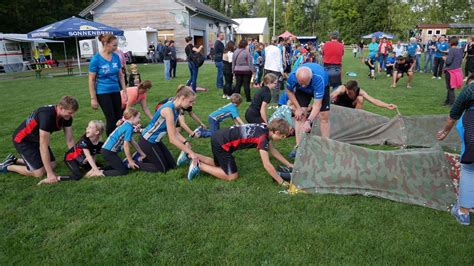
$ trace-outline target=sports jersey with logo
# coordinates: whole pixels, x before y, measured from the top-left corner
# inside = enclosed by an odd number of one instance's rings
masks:
[[[218,122],[222,122],[224,120],[230,117],[231,117],[234,119],[238,117],[239,117],[239,115],[238,110],[236,105],[232,103],[230,103],[220,108],[209,115],[209,117],[210,117]]]
[[[29,117],[21,123],[19,127],[15,131],[13,135],[13,140],[15,143],[30,142],[34,142],[39,143],[39,131],[40,129],[50,133],[61,130],[66,127],[70,127],[72,125],[73,119],[66,120],[57,115],[56,105],[49,105],[47,106],[41,107],[31,113]]]
[[[294,70],[289,76],[287,80],[286,87],[289,90],[295,92],[295,90],[299,90],[308,94],[312,94],[314,99],[322,99],[324,96],[325,89],[328,84],[328,76],[323,67],[318,64],[314,63],[305,63],[299,67],[308,67],[312,72],[312,76],[311,81],[309,85],[305,87],[301,86],[298,82],[296,76],[297,69]]]
[[[68,161],[76,160],[79,164],[83,165],[87,163],[86,158],[84,153],[84,149],[85,149],[89,150],[91,155],[93,156],[100,153],[101,147],[102,147],[104,143],[99,141],[97,144],[93,144],[89,138],[84,135],[79,139],[79,140],[72,148],[67,151],[65,156],[65,160]]]
[[[160,142],[163,137],[167,134],[167,130],[166,121],[165,117],[161,116],[161,111],[165,108],[169,108],[173,111],[174,117],[174,123],[176,124],[179,114],[175,106],[173,101],[169,101],[164,104],[160,106],[160,107],[155,113],[152,119],[146,128],[142,131],[142,135],[144,139],[151,143],[156,143]]]
[[[126,120],[123,124],[118,127],[111,133],[102,147],[103,149],[108,150],[114,152],[119,152],[122,150],[124,142],[125,141],[131,142],[134,130],[133,124]]]
[[[224,129],[216,131],[212,137],[217,144],[224,150],[231,153],[237,150],[255,148],[263,150],[268,151],[269,147],[269,130],[265,124],[243,124],[245,125],[234,126]]]

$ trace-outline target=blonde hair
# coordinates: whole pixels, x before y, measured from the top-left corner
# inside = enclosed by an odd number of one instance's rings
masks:
[[[243,97],[238,93],[233,93],[230,97],[230,101],[235,104],[238,105],[242,103],[243,101]]]
[[[269,73],[264,76],[263,81],[264,85],[270,84],[276,81],[277,79],[278,81],[278,77],[276,75],[272,73]]]
[[[174,98],[177,99],[182,97],[186,98],[190,97],[195,96],[195,92],[189,87],[185,85],[179,85],[177,89],[176,94]]]
[[[100,135],[104,132],[105,128],[105,125],[103,121],[99,120],[91,120],[89,123],[93,124],[95,127],[98,132],[99,130],[99,135]]]
[[[70,96],[62,96],[58,104],[58,106],[59,106],[66,110],[70,110],[75,112],[78,110],[79,106],[78,102],[74,97]]]
[[[101,43],[105,46],[105,44],[108,44],[117,39],[117,37],[112,34],[108,33],[104,33],[106,34],[100,34],[98,38]]]
[[[147,90],[151,89],[152,85],[152,84],[150,80],[146,80],[142,82],[138,85],[138,90]]]
[[[122,119],[117,121],[116,126],[119,126],[123,124],[125,120],[128,120],[134,117],[135,117],[140,114],[139,111],[131,107],[129,108],[127,108],[123,113]]]
[[[290,128],[288,122],[283,119],[279,118],[278,118],[271,121],[268,126],[268,129],[273,132],[279,131],[280,133],[281,134],[286,136],[289,134]]]

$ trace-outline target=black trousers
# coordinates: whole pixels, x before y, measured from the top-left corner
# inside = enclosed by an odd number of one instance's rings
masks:
[[[393,66],[386,66],[386,74],[392,76],[393,72]]]
[[[90,170],[90,165],[88,164],[84,165],[86,166],[81,166],[76,160],[64,160],[64,161],[66,165],[69,169],[71,173],[69,176],[62,176],[60,177],[60,181],[64,181],[79,180],[84,176],[83,171]]]
[[[465,77],[467,77],[471,74],[474,74],[474,57],[472,56],[467,56],[465,66],[464,72]]]
[[[100,106],[105,116],[106,120],[106,136],[110,135],[116,127],[117,121],[121,119],[123,114],[121,104],[121,97],[120,92],[116,92],[112,93],[102,94],[97,94],[97,99]]]
[[[445,102],[445,104],[453,105],[455,101],[455,93],[454,88],[451,88],[450,83],[450,73],[446,71],[445,74],[445,78],[446,84],[447,94]]]
[[[101,149],[101,153],[107,164],[103,169],[104,170],[103,172],[105,176],[115,176],[126,175],[128,172],[128,170],[122,162],[122,160],[118,155],[118,153],[114,152],[105,149]]]
[[[232,89],[233,81],[233,76],[232,72],[224,72],[224,79],[225,81],[223,94],[228,95],[226,96],[231,96],[231,95],[233,92],[233,87]]]
[[[161,142],[155,143],[151,143],[146,140],[142,137],[140,138],[139,145],[140,147],[146,155],[146,157],[143,162],[139,162],[138,164],[141,170],[149,172],[165,172],[171,169],[176,168],[176,164],[173,157],[165,145]]]
[[[252,75],[251,73],[249,74],[235,74],[236,80],[236,85],[234,89],[234,93],[239,93],[240,95],[242,85],[243,85],[245,93],[246,100],[247,102],[251,102],[250,85]]]
[[[442,75],[444,64],[444,59],[442,58],[436,58],[435,56],[433,66],[433,75],[436,77],[441,77]]]
[[[175,76],[176,78],[176,75],[177,61],[175,60],[171,60],[170,63],[170,77],[174,78]]]
[[[245,114],[245,118],[248,123],[256,123],[256,124],[260,123],[264,123],[264,122],[261,116],[260,112],[250,108],[248,108]]]

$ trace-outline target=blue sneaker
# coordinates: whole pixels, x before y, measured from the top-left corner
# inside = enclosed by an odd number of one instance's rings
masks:
[[[200,125],[199,127],[198,127],[194,130],[192,135],[189,136],[191,137],[200,138],[201,136],[201,131],[202,133],[201,129],[202,129]]]
[[[16,163],[17,159],[14,155],[10,154],[8,154],[4,161],[1,163],[0,164],[0,172],[3,173],[7,173],[8,171],[7,167]]]
[[[132,158],[135,162],[140,162],[140,154],[138,152],[134,152],[136,153],[133,153]]]
[[[126,158],[122,160],[122,164],[128,169],[130,169],[129,166],[129,164],[127,158]]]
[[[460,208],[458,203],[457,203],[452,207],[451,212],[451,213],[461,225],[470,225],[470,215],[469,213],[465,214],[460,212]]]
[[[294,158],[296,157],[298,147],[296,146],[295,146],[292,151],[288,154],[288,157],[293,159]]]
[[[178,157],[177,162],[178,163],[176,163],[178,167],[184,164],[189,164],[190,160],[187,155],[184,151],[181,151]]]
[[[199,165],[193,162],[192,162],[189,167],[188,173],[187,177],[189,181],[190,181],[201,172],[200,171]]]

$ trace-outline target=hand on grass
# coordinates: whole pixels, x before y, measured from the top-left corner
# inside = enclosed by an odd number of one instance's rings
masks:
[[[42,180],[37,184],[39,185],[46,184],[50,184],[57,183],[59,181],[58,177],[54,176],[56,177],[48,177]]]
[[[139,167],[135,162],[134,160],[130,160],[128,161],[129,165],[129,168],[132,169],[139,169]]]

